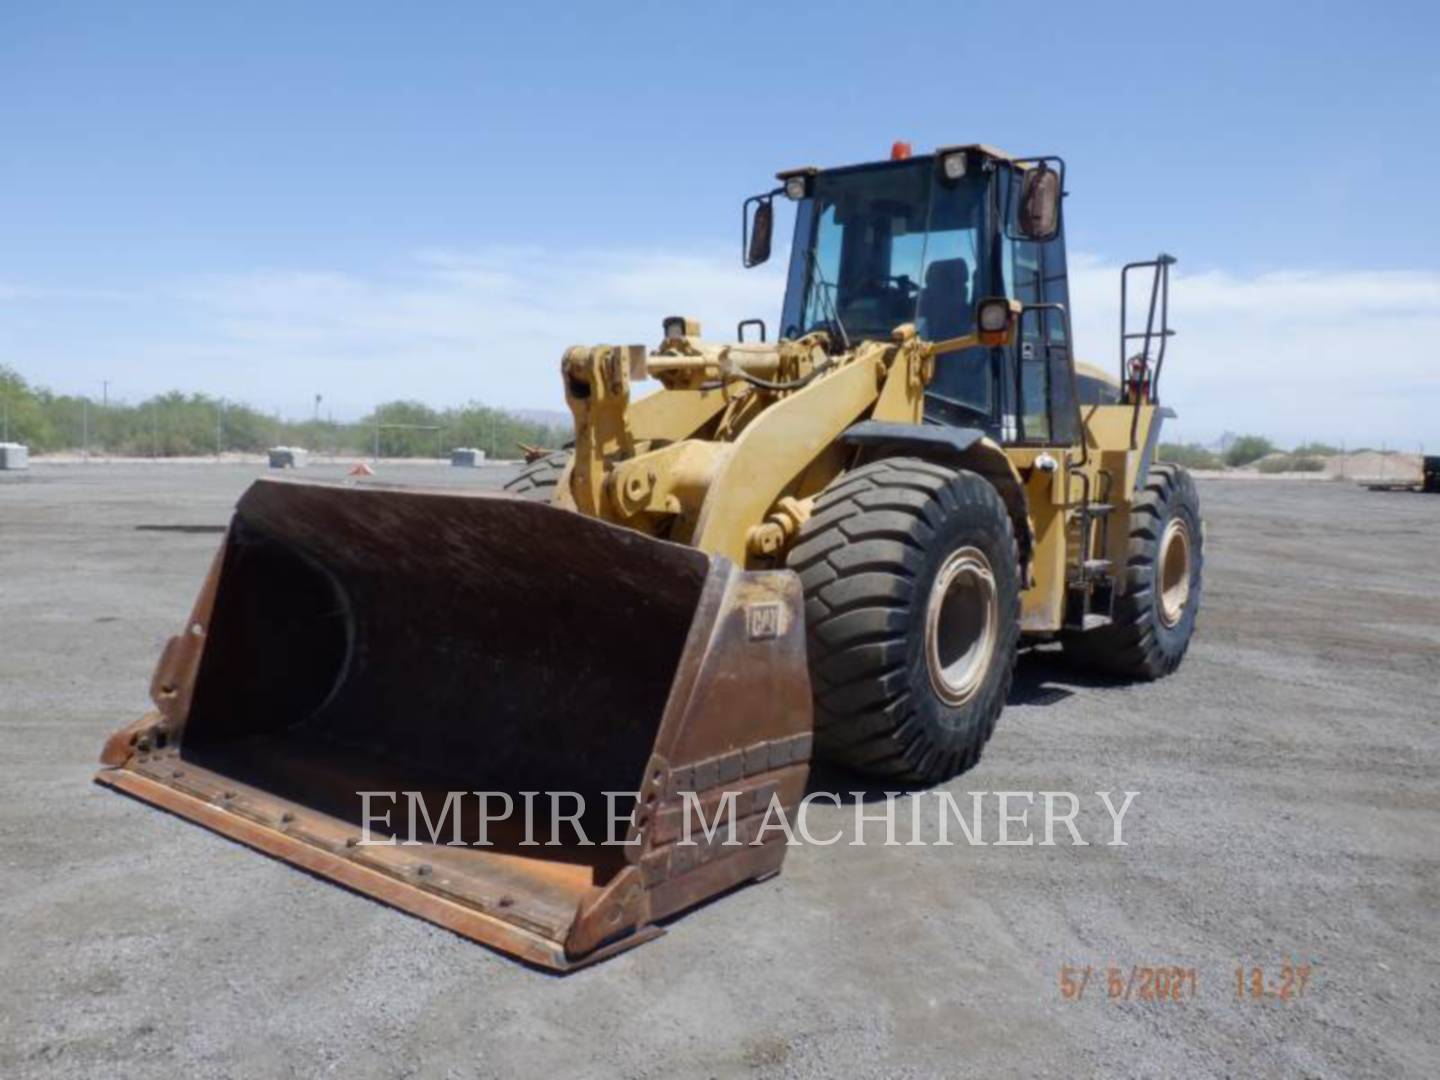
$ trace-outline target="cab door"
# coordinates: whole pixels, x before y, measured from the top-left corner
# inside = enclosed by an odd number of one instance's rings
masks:
[[[1013,410],[1007,410],[1006,427],[1013,426],[1015,442],[1066,447],[1078,441],[1079,433],[1071,365],[1072,353],[1066,309],[1068,302],[1068,281],[1062,228],[1051,240],[1041,243],[1020,238],[1013,230],[1007,230],[1006,274],[1007,294],[1025,305],[1013,350]]]

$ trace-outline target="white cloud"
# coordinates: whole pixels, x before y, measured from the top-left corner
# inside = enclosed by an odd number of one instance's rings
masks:
[[[26,312],[0,339],[0,360],[59,390],[81,390],[105,378],[129,399],[177,386],[253,402],[292,415],[305,415],[314,393],[322,393],[337,416],[358,416],[376,402],[406,395],[442,405],[477,399],[506,406],[563,409],[557,362],[565,347],[576,342],[655,342],[662,316],[679,313],[700,317],[709,337],[729,338],[740,318],[761,316],[774,328],[783,289],[783,258],[747,273],[730,250],[613,251],[499,247],[468,251],[425,250],[368,273],[277,268],[128,292],[46,293],[42,301],[16,283],[0,288],[9,312]],[[1171,430],[1187,438],[1208,439],[1227,429],[1263,432],[1285,443],[1311,438],[1405,445],[1424,439],[1440,445],[1440,372],[1434,343],[1440,340],[1440,272],[1281,272],[1248,277],[1216,271],[1189,274],[1177,265],[1172,283],[1173,339],[1161,389],[1181,417]],[[1072,301],[1079,355],[1107,367],[1117,366],[1118,265],[1080,254],[1072,260]]]
[[[1399,272],[1279,272],[1246,277],[1216,271],[1187,274],[1177,265],[1171,275],[1171,321],[1178,334],[1171,341],[1161,385],[1162,397],[1181,415],[1171,428],[1186,438],[1209,439],[1225,430],[1265,432],[1283,443],[1314,439],[1408,446],[1425,439],[1440,445],[1440,373],[1436,342],[1440,342],[1440,273]],[[1118,368],[1119,267],[1083,255],[1072,262],[1072,299],[1080,354],[1111,369]]]
[[[32,299],[39,295],[37,291],[24,288],[0,279],[0,302]]]
[[[312,388],[349,412],[362,412],[376,401],[407,395],[443,405],[473,398],[514,407],[564,407],[557,366],[565,348],[578,342],[654,343],[664,315],[681,313],[701,318],[708,334],[728,338],[741,318],[761,316],[773,324],[784,282],[773,267],[747,273],[717,253],[678,254],[651,252],[552,251],[528,248],[462,252],[422,251],[393,273],[364,276],[278,270],[214,279],[183,291],[183,303],[205,313],[213,335],[203,350],[213,364],[243,363],[248,375],[225,392],[272,400],[307,400]]]

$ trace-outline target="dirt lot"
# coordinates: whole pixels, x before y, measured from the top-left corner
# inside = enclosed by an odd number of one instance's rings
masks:
[[[1125,823],[1128,847],[796,847],[782,874],[681,918],[662,939],[568,978],[540,973],[90,783],[102,737],[143,710],[150,671],[164,638],[180,625],[219,537],[201,532],[137,530],[138,525],[221,525],[256,466],[39,466],[26,475],[0,475],[0,939],[0,1075],[705,1076],[1208,1074],[1434,1075],[1440,1067],[1440,736],[1435,696],[1440,674],[1440,497],[1367,492],[1341,483],[1201,482],[1208,523],[1208,575],[1198,640],[1179,674],[1156,685],[1108,686],[1078,677],[1041,653],[1023,658],[1015,696],[982,763],[950,791],[1140,791]],[[1106,968],[1178,963],[1198,972],[1194,1002],[1109,1001]],[[1237,1000],[1235,966],[1264,965],[1273,983],[1287,961],[1313,966],[1304,994],[1290,1002]],[[408,481],[493,485],[503,470],[394,469]],[[1063,1000],[1058,981],[1063,964],[1095,969],[1083,999]],[[1081,816],[1088,839],[1104,839],[1100,821]]]

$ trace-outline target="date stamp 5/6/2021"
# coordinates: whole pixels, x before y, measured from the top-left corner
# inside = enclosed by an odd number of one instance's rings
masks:
[[[1182,1003],[1197,1000],[1203,987],[1219,983],[1229,997],[1240,1002],[1276,1001],[1286,1003],[1302,998],[1312,986],[1313,965],[1287,962],[1265,966],[1236,964],[1227,972],[1228,978],[1215,978],[1216,973],[1203,974],[1197,967],[1178,964],[1061,964],[1058,973],[1058,990],[1062,1000],[1075,1003],[1089,998],[1115,1002]]]

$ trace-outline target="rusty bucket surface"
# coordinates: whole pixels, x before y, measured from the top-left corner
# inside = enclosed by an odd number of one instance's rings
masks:
[[[784,855],[783,833],[767,832],[760,843],[681,842],[684,792],[694,791],[710,820],[725,794],[733,791],[741,841],[753,840],[772,798],[790,808],[802,797],[810,750],[811,719],[799,584],[789,572],[744,572],[727,561],[548,506],[494,493],[334,485],[264,479],[244,495],[184,631],[166,645],[151,686],[156,709],[110,738],[96,779],[268,853],[532,962],[563,970],[655,936],[658,921],[734,885],[776,871]]]

